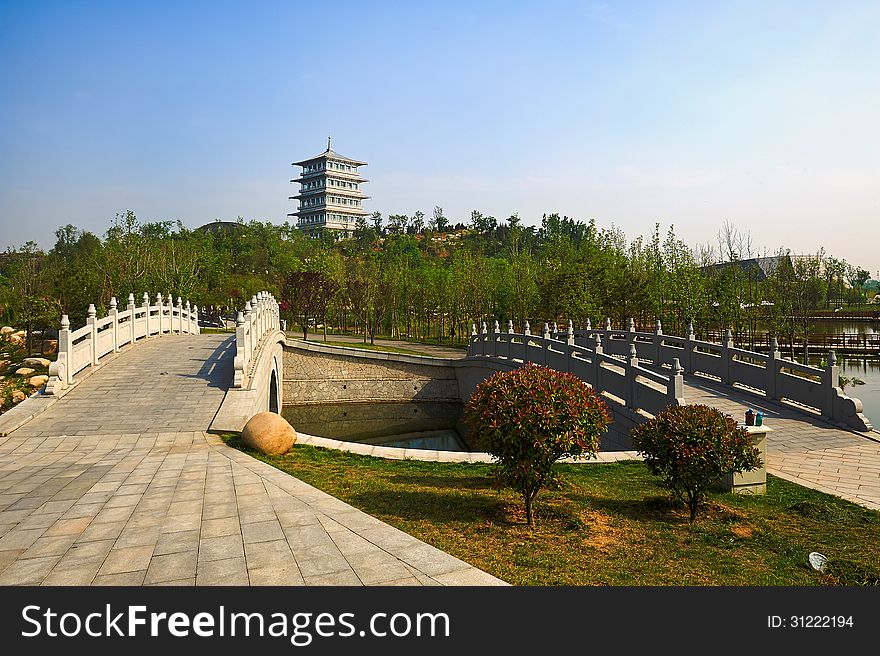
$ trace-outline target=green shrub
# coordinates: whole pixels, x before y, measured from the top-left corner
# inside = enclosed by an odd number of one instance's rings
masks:
[[[690,522],[695,519],[698,507],[703,503],[708,489],[727,473],[752,470],[762,465],[759,454],[746,430],[738,426],[735,420],[714,408],[704,405],[671,406],[647,422],[631,430],[634,446],[644,455],[646,464],[652,473],[663,478],[664,485],[671,489],[674,495],[686,503],[690,510]]]
[[[522,496],[529,526],[534,527],[533,503],[539,491],[554,479],[553,466],[559,458],[583,455],[594,456],[599,448],[599,439],[611,420],[605,403],[578,377],[541,366],[530,364],[510,372],[499,372],[479,384],[464,408],[465,421],[476,444],[494,456],[500,466],[502,479]]]

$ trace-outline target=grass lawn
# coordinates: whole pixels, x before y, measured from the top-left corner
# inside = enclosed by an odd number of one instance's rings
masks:
[[[537,529],[529,531],[521,503],[512,491],[494,488],[491,465],[393,461],[298,445],[282,457],[263,456],[243,447],[238,435],[223,435],[230,444],[394,526],[511,583],[519,585],[857,585],[880,582],[880,513],[768,475],[768,495],[759,497],[713,494],[708,508],[689,526],[686,508],[673,505],[642,463],[635,461],[611,464],[559,465],[562,481],[560,489],[542,492],[537,501]],[[819,574],[808,567],[807,556],[810,551],[819,551],[837,564],[836,575]]]

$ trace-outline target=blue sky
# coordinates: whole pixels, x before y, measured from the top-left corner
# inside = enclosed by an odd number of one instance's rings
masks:
[[[411,214],[440,204],[451,219],[465,221],[473,208],[501,219],[516,211],[529,224],[551,211],[619,227],[630,237],[648,233],[658,220],[692,244],[711,242],[725,219],[751,235],[758,249],[812,252],[820,248],[873,271],[880,269],[880,18],[879,2],[421,2],[296,2],[2,2],[0,14],[0,249],[32,239],[49,248],[55,228],[69,222],[102,234],[116,212],[132,209],[142,220],[181,220],[192,228],[215,218],[283,221],[294,207],[291,163],[324,150],[328,132],[342,154],[368,161],[367,210]]]

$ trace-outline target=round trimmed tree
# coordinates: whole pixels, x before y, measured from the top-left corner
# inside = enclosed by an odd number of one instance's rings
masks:
[[[529,526],[534,527],[533,503],[540,490],[554,478],[553,464],[560,458],[571,456],[594,456],[599,449],[599,439],[611,421],[607,406],[589,386],[576,376],[533,364],[529,364],[513,371],[497,373],[479,384],[464,408],[465,421],[477,446],[484,449],[495,457],[503,480],[522,496]]]
[[[690,511],[690,521],[694,522],[699,506],[704,502],[708,489],[727,473],[748,471],[761,466],[759,451],[753,445],[748,432],[731,417],[710,406],[696,404],[681,406],[670,406],[655,417],[631,430],[634,445],[644,456],[645,462],[652,474],[662,477],[664,485],[672,490],[674,496],[686,503]]]

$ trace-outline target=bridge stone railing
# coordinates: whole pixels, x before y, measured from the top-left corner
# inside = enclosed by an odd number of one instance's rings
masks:
[[[247,384],[252,359],[262,340],[266,335],[280,330],[280,311],[279,304],[269,292],[263,291],[253,296],[251,300],[246,303],[243,311],[238,312],[236,322],[236,352],[234,362],[234,370],[233,387],[240,388]]]
[[[106,317],[98,319],[94,304],[89,305],[86,326],[71,331],[68,315],[63,315],[59,332],[57,361],[50,363],[45,395],[58,395],[72,383],[76,374],[90,367],[97,367],[101,359],[140,339],[145,339],[167,333],[188,334],[199,334],[198,308],[187,301],[185,306],[179,296],[175,305],[170,294],[164,300],[161,293],[157,294],[154,305],[150,305],[149,295],[144,292],[141,306],[136,306],[134,294],[129,294],[127,309],[120,311],[115,297],[111,298],[109,311]]]
[[[769,399],[790,404],[794,408],[820,414],[829,420],[862,432],[872,431],[872,425],[864,415],[862,401],[846,396],[838,385],[839,372],[834,351],[829,353],[827,366],[823,368],[804,365],[781,356],[776,340],[772,339],[769,353],[764,354],[734,347],[732,333],[728,330],[724,342],[716,343],[695,339],[693,325],[689,324],[686,335],[682,337],[663,334],[661,322],[657,321],[653,332],[637,332],[633,318],[629,320],[625,329],[615,330],[607,318],[603,328],[593,328],[589,320],[583,330],[574,331],[570,321],[566,332],[560,333],[555,324],[545,329],[547,339],[558,343],[562,338],[576,347],[589,349],[594,345],[599,345],[605,358],[612,356],[619,367],[628,360],[665,372],[678,367],[691,374],[703,376],[723,385],[743,387],[763,394]],[[484,333],[476,343],[493,342],[495,334]],[[635,371],[635,375],[649,378],[640,371]],[[588,382],[593,383],[591,378],[582,376]]]
[[[545,323],[542,334],[534,335],[530,332],[530,325],[526,323],[523,333],[514,333],[512,323],[508,323],[508,330],[502,334],[496,321],[494,331],[490,333],[483,322],[481,334],[473,324],[467,355],[474,357],[489,357],[522,363],[531,362],[574,374],[591,385],[598,392],[610,396],[629,409],[655,415],[668,406],[684,404],[682,370],[676,359],[667,375],[643,367],[634,348],[623,359],[604,352],[600,336],[594,335],[589,346],[576,343],[573,329],[570,324],[566,333],[552,335],[549,326]]]

